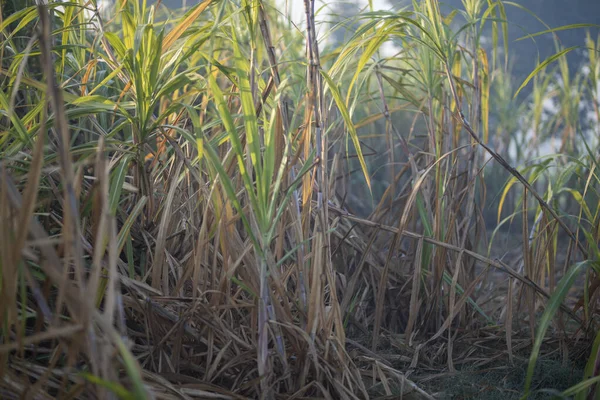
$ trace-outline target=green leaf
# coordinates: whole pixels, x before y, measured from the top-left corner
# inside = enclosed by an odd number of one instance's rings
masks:
[[[356,150],[363,174],[370,192],[372,196],[371,182],[368,170],[361,148],[357,132],[351,118],[345,103],[337,86],[324,70],[319,71],[325,79],[326,83],[334,98],[334,100],[340,112],[341,113],[350,136]]]
[[[595,377],[584,380],[564,391],[562,395],[566,397],[571,396],[578,395],[584,395],[586,390],[592,386],[598,384],[600,381],[600,376],[595,376]]]
[[[209,85],[213,93],[213,97],[217,107],[218,111],[231,143],[237,158],[239,171],[241,175],[253,209],[257,212],[260,212],[255,193],[253,189],[252,178],[246,168],[244,160],[244,150],[241,144],[239,135],[234,125],[233,120],[226,103],[225,104],[224,96],[216,81],[215,77],[210,73],[209,80]],[[229,199],[233,201],[237,196],[232,192],[233,198]],[[218,160],[218,157],[213,159],[213,161]],[[223,175],[228,178],[227,174]],[[208,148],[206,145],[205,150]]]
[[[596,357],[598,354],[598,350],[600,346],[600,330],[596,335],[596,336],[590,351],[590,356],[586,364],[584,376],[585,379],[589,379],[593,377],[594,373],[595,367],[598,361]],[[576,400],[586,400],[586,393],[584,393],[582,387],[582,390],[575,390]],[[567,390],[568,391],[573,390],[576,385]],[[595,378],[600,378],[599,376]]]
[[[132,399],[137,400],[144,400],[148,398],[146,391],[144,387],[139,365],[134,357],[118,335],[114,336],[118,350],[122,357],[127,374],[133,385],[133,394]]]
[[[138,202],[132,211],[130,212],[117,237],[117,254],[121,254],[123,248],[129,235],[130,230],[138,216],[142,212],[144,207],[148,200],[148,198],[144,196]]]
[[[534,345],[530,357],[526,378],[524,400],[529,396],[535,367],[546,332],[549,327],[552,320],[559,309],[564,299],[573,285],[575,279],[580,272],[585,268],[595,263],[588,260],[576,264],[568,270],[564,277],[561,279],[554,292],[548,301],[546,308],[540,320],[537,330]]]
[[[514,98],[516,98],[520,92],[529,82],[532,79],[542,70],[551,63],[575,49],[580,47],[578,46],[572,46],[561,51],[549,57],[537,66],[529,75],[524,81],[515,93]]]
[[[270,184],[263,181],[262,176],[261,153],[261,149],[260,137],[258,131],[258,122],[254,105],[253,95],[251,91],[249,79],[250,67],[243,56],[239,46],[241,39],[237,38],[232,42],[233,46],[236,69],[244,122],[246,139],[249,155],[256,179],[257,187],[257,205],[260,209],[257,216],[262,224],[265,211],[266,198],[263,196],[266,191],[263,186]],[[232,34],[235,35],[235,31],[232,26]]]
[[[561,31],[574,29],[593,28],[600,28],[600,25],[596,24],[586,23],[577,23],[575,24],[566,25],[546,30],[531,34],[528,34],[515,40],[515,41],[519,41],[530,38],[542,35],[549,33],[552,33]]]
[[[23,145],[27,145],[33,147],[33,141],[25,126],[22,121],[15,112],[9,110],[9,102],[4,91],[0,92],[0,115],[3,114],[10,118],[19,139]]]
[[[112,174],[113,175],[111,180],[109,196],[109,211],[112,216],[116,216],[116,213],[125,179],[126,174],[127,174],[131,156],[126,154],[120,161],[117,166],[115,170]]]
[[[116,395],[119,399],[124,400],[136,400],[136,397],[131,393],[123,386],[117,382],[110,382],[89,373],[84,372],[79,374],[81,376],[89,382],[94,384],[105,388],[109,390]]]

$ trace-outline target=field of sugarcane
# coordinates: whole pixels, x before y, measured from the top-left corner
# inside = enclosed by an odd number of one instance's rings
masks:
[[[140,0],[119,0],[99,13],[96,1],[48,2],[1,0],[0,36],[0,399],[498,399],[600,398],[600,316],[600,174],[600,37],[594,24],[556,27],[524,35],[523,41],[543,35],[557,38],[554,55],[541,59],[525,80],[512,77],[506,8],[520,5],[498,0],[464,0],[462,9],[443,13],[437,0],[416,1],[397,11],[374,11],[372,5],[350,19],[332,20],[314,0],[304,0],[304,23],[295,26],[278,4],[265,0],[208,0],[179,11]],[[565,49],[556,35],[567,28],[581,31],[581,46]],[[346,30],[341,44],[327,39],[335,30]],[[568,54],[577,51],[584,57],[581,66],[568,61]]]

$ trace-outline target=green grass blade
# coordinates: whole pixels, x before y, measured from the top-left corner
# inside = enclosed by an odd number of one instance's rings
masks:
[[[335,102],[342,116],[351,139],[354,145],[360,164],[364,178],[372,196],[372,188],[371,181],[367,166],[362,152],[360,143],[356,129],[343,99],[337,86],[325,71],[321,70],[320,72],[325,79],[326,83],[333,96]]]
[[[572,46],[561,51],[549,57],[538,65],[528,76],[520,86],[514,95],[515,99],[521,91],[529,82],[532,79],[537,75],[547,66],[565,55],[571,51],[572,51],[580,47],[578,46]]]
[[[116,216],[117,209],[119,204],[120,196],[123,188],[123,184],[125,180],[126,175],[128,171],[131,156],[126,155],[119,161],[118,165],[112,174],[112,181],[110,186],[109,199],[109,208],[111,216]]]
[[[564,277],[561,279],[554,292],[548,301],[547,305],[538,325],[534,345],[531,354],[526,376],[525,389],[525,399],[530,394],[531,386],[536,363],[539,357],[540,350],[547,330],[550,325],[552,320],[572,286],[577,275],[585,268],[595,263],[591,261],[584,261],[576,264],[568,270]]]

